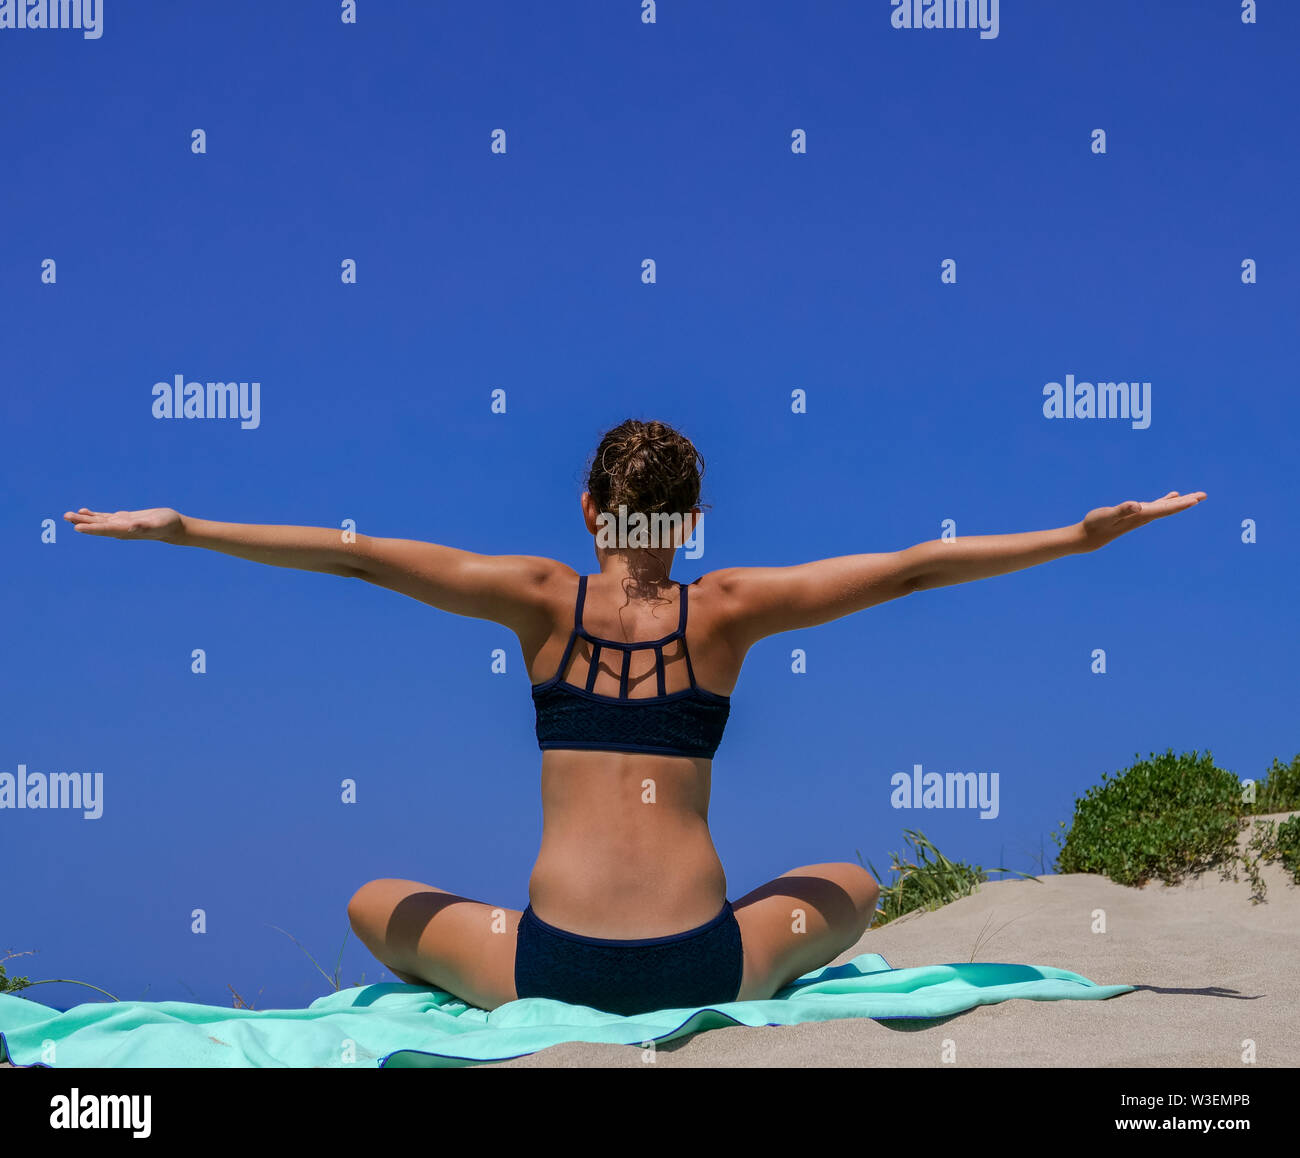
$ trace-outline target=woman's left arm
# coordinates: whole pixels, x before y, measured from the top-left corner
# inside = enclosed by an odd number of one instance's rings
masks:
[[[1128,531],[1195,506],[1207,496],[1202,492],[1184,495],[1173,492],[1147,504],[1134,501],[1090,511],[1080,523],[1053,529],[1015,534],[973,536],[923,542],[900,551],[835,557],[788,567],[740,567],[711,572],[699,581],[715,589],[721,618],[739,656],[760,639],[783,632],[817,626],[914,592],[1003,575],[1072,555],[1096,550]]]
[[[907,587],[911,591],[947,586],[1014,572],[1070,555],[1096,550],[1123,534],[1158,519],[1188,509],[1206,498],[1205,491],[1184,495],[1172,491],[1161,499],[1145,503],[1134,501],[1090,511],[1080,523],[1054,529],[1016,534],[975,536],[925,542],[901,552],[908,573]]]

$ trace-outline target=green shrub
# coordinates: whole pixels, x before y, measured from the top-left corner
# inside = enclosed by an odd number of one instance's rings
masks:
[[[1284,765],[1275,758],[1265,777],[1255,784],[1256,799],[1253,804],[1247,804],[1245,810],[1252,814],[1267,814],[1287,811],[1300,810],[1300,755],[1296,755],[1289,765]]]
[[[1142,885],[1155,878],[1174,885],[1188,874],[1228,861],[1236,854],[1236,839],[1243,825],[1240,779],[1215,765],[1209,752],[1176,755],[1171,748],[1161,755],[1153,754],[1114,776],[1103,774],[1101,783],[1076,800],[1073,819],[1065,835],[1055,834],[1061,850],[1055,867],[1061,873],[1098,873],[1125,885]]]
[[[1278,825],[1276,832],[1276,843],[1277,857],[1285,868],[1290,872],[1295,883],[1300,884],[1300,815],[1295,815]]]
[[[1245,871],[1252,890],[1252,902],[1258,903],[1266,898],[1267,888],[1261,869],[1262,865],[1278,861],[1296,884],[1300,884],[1300,814],[1280,823],[1272,819],[1255,821],[1253,830],[1240,858],[1240,867]],[[1229,875],[1234,880],[1239,879],[1234,865]]]

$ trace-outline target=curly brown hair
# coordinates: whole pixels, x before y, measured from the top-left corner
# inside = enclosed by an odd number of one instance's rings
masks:
[[[594,453],[588,471],[587,489],[600,512],[616,513],[621,504],[628,512],[682,514],[704,508],[700,501],[704,461],[692,442],[676,429],[662,422],[630,419],[605,432]]]

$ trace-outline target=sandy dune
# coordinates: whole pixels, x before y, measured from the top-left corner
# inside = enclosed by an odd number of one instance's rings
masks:
[[[850,1020],[785,1027],[713,1029],[659,1050],[654,1065],[711,1067],[938,1066],[945,1040],[954,1043],[958,1066],[1240,1066],[1245,1040],[1254,1041],[1258,1066],[1300,1066],[1300,891],[1276,865],[1267,867],[1268,901],[1252,906],[1247,883],[1222,882],[1214,872],[1177,887],[1128,888],[1100,876],[1078,874],[985,883],[977,893],[934,912],[913,914],[867,935],[836,964],[864,952],[878,952],[895,967],[973,960],[1050,965],[1078,972],[1100,984],[1134,984],[1139,991],[1101,1002],[1010,1002],[979,1008],[943,1022],[880,1022]],[[499,1066],[623,1066],[648,1064],[635,1047],[567,1043]],[[1092,932],[1094,909],[1105,912],[1105,933]]]

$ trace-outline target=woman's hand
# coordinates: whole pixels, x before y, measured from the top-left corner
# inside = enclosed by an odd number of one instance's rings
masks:
[[[1163,498],[1146,503],[1130,501],[1114,507],[1100,508],[1090,511],[1081,524],[1083,539],[1082,552],[1096,550],[1123,534],[1157,519],[1180,512],[1196,505],[1207,497],[1205,491],[1182,496],[1177,492],[1170,492]]]
[[[72,524],[77,532],[120,539],[153,540],[175,542],[181,535],[184,529],[183,517],[171,508],[156,508],[136,511],[96,512],[83,508],[76,512],[66,512],[63,517]]]

